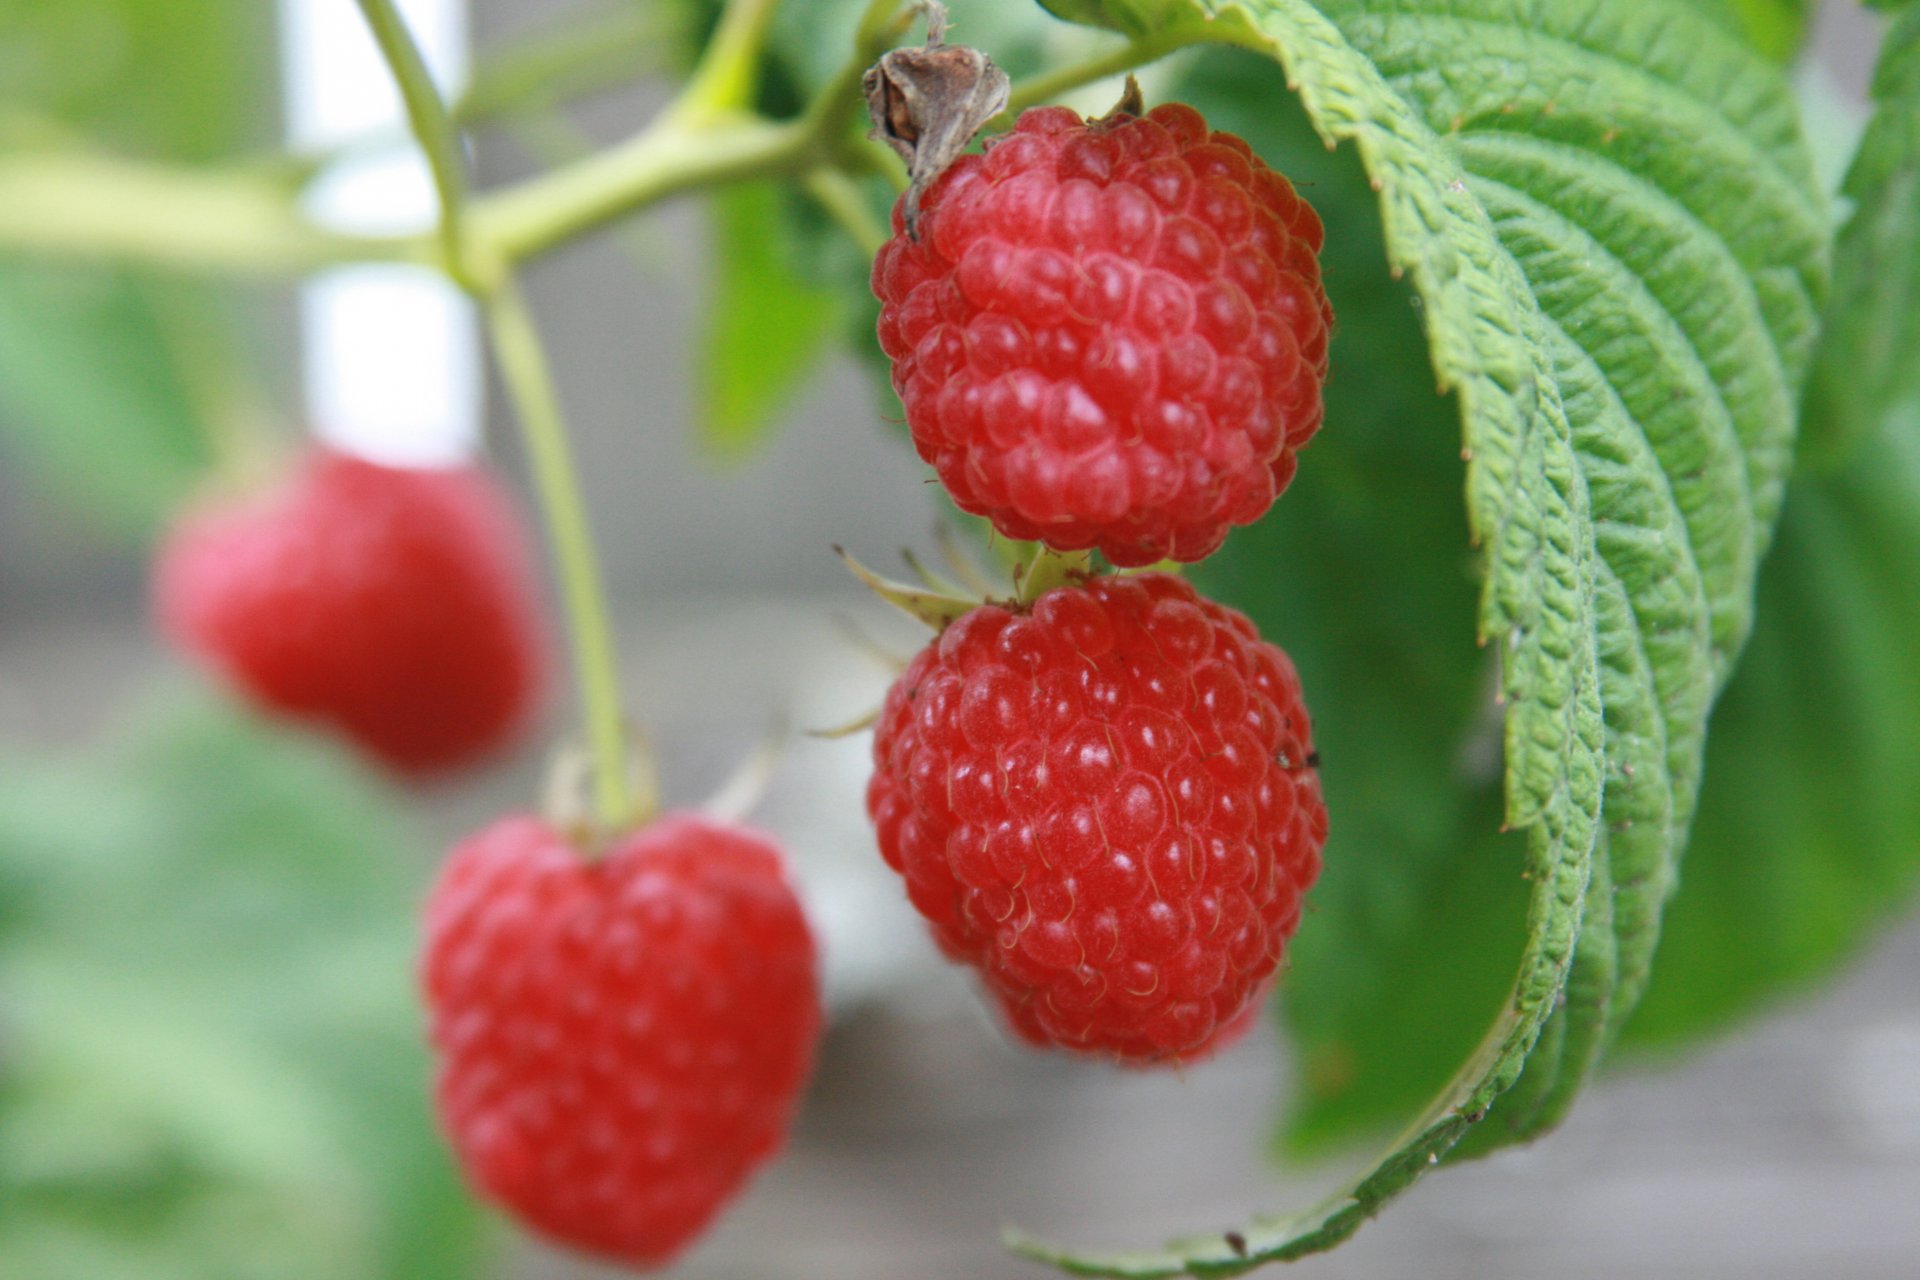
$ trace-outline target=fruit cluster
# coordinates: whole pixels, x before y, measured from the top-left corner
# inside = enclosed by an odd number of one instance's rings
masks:
[[[1031,1042],[1140,1064],[1195,1061],[1227,1045],[1255,1016],[1318,872],[1327,823],[1299,680],[1284,652],[1259,638],[1249,620],[1166,572],[1099,577],[1078,568],[1054,589],[952,619],[893,686],[877,727],[868,806],[882,851],[948,957],[975,967],[1016,1034]],[[1093,548],[1119,567],[1201,559],[1267,510],[1295,473],[1296,453],[1319,428],[1331,314],[1317,269],[1323,229],[1310,207],[1239,138],[1210,130],[1191,107],[1127,105],[1089,122],[1060,107],[1031,110],[981,154],[961,157],[902,202],[872,272],[880,337],[915,445],[961,509],[987,517],[1002,536],[1045,543],[1042,559]]]
[[[1083,120],[1060,108],[1031,111],[985,152],[916,173],[871,277],[882,304],[879,331],[916,445],[961,508],[987,516],[1004,536],[1047,543],[1011,600],[940,604],[941,632],[892,686],[878,721],[867,801],[882,852],[948,957],[975,967],[1009,1024],[1025,1040],[1136,1064],[1197,1061],[1227,1043],[1255,1019],[1318,871],[1327,822],[1298,675],[1247,619],[1166,572],[1100,574],[1059,554],[1096,549],[1119,568],[1202,558],[1272,505],[1320,422],[1330,316],[1318,276],[1319,221],[1286,181],[1188,107]],[[737,824],[684,814],[607,816],[592,823],[513,815],[476,834],[448,857],[427,900],[421,969],[442,1126],[476,1188],[551,1239],[637,1266],[658,1266],[680,1252],[781,1146],[813,1063],[822,1024],[816,944],[772,840]],[[193,509],[164,544],[155,573],[159,624],[181,648],[266,708],[335,730],[407,778],[470,765],[498,751],[533,718],[544,653],[521,534],[497,485],[481,469],[399,470],[319,449],[264,495]]]

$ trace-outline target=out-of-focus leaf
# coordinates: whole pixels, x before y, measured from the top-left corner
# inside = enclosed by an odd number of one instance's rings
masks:
[[[838,293],[818,286],[797,270],[783,202],[791,197],[771,187],[757,184],[728,189],[712,198],[712,271],[698,375],[702,438],[709,448],[726,457],[747,454],[764,441],[793,394],[821,366],[820,352],[840,323]]]
[[[137,155],[186,161],[208,160],[271,136],[275,129],[270,103],[272,7],[247,0],[0,0],[0,102],[9,110],[41,115],[113,149]]]
[[[1803,455],[1816,465],[1842,461],[1891,417],[1920,415],[1920,8],[1911,8],[1895,21],[1883,47],[1873,86],[1876,108],[1842,189],[1856,204],[1836,247],[1834,288],[1811,383]]]
[[[0,1277],[4,1280],[407,1280],[468,1275],[485,1242],[431,1127],[412,980],[413,915],[424,874],[387,797],[329,745],[252,723],[224,705],[198,696],[167,702],[97,757],[47,762],[10,748],[0,760],[0,1190]]]
[[[195,404],[164,335],[168,310],[190,305],[180,286],[162,287],[126,271],[57,269],[18,262],[0,262],[0,428],[65,498],[109,528],[138,536],[178,502],[210,462],[205,436],[195,421]]]
[[[192,382],[176,368],[181,325],[226,324],[212,291],[110,269],[52,269],[13,259],[0,262],[0,446],[41,472],[64,498],[105,528],[139,536],[178,498],[207,459],[195,418],[208,410],[192,393]],[[190,162],[212,159],[271,137],[277,128],[269,91],[272,8],[242,0],[76,0],[72,3],[0,0],[0,116],[46,121],[33,144],[102,146],[140,157]],[[249,356],[235,349],[236,366]]]
[[[1669,909],[1655,976],[1627,1035],[1632,1044],[1667,1047],[1712,1031],[1835,968],[1911,901],[1920,869],[1920,606],[1920,411],[1898,418],[1864,445],[1842,470],[1797,480],[1760,587],[1758,625],[1744,661],[1713,721],[1704,791],[1680,889]]]

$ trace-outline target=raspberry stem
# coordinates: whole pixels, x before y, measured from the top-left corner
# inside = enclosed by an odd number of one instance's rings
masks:
[[[650,752],[638,752],[638,785],[632,780],[615,652],[600,570],[559,399],[539,335],[517,284],[509,279],[484,298],[484,308],[502,375],[516,406],[569,622],[575,671],[592,758],[595,808],[603,834],[619,833],[645,823],[657,791]]]
[[[1065,584],[1074,577],[1086,577],[1093,569],[1091,553],[1086,551],[1061,552],[1041,545],[1033,558],[1023,566],[1018,576],[1018,603],[1029,606],[1047,592]]]
[[[440,205],[438,232],[446,271],[464,288],[477,292],[477,284],[468,271],[470,253],[465,232],[466,183],[457,130],[417,46],[391,0],[357,0],[399,90],[412,131],[427,160]]]
[[[1038,74],[1013,86],[1007,107],[986,128],[996,130],[1008,127],[1021,111],[1033,106],[1052,102],[1072,90],[1133,71],[1147,64],[1196,44],[1221,41],[1218,32],[1175,25],[1129,42],[1103,55]]]
[[[906,30],[913,10],[900,10],[896,0],[871,0],[858,26],[851,55],[800,117],[776,123],[741,109],[716,112],[709,96],[737,88],[730,62],[720,62],[710,81],[699,74],[687,93],[631,140],[474,203],[475,233],[505,261],[519,261],[673,194],[759,178],[800,177],[817,170],[841,168],[863,100],[859,86],[867,65]],[[739,22],[749,35],[748,12]],[[750,9],[761,0],[744,0]]]
[[[515,403],[569,623],[576,678],[593,759],[595,809],[604,835],[622,832],[646,821],[656,793],[650,752],[640,754],[638,787],[631,777],[617,665],[603,583],[562,410],[544,348],[516,280],[491,262],[480,263],[463,214],[467,190],[457,131],[410,34],[390,0],[358,0],[402,94],[413,133],[427,156],[441,201],[439,234],[450,274],[481,302],[505,383]]]
[[[688,121],[750,109],[758,81],[758,66],[767,31],[780,0],[727,0],[712,36],[693,73],[692,78],[673,105],[672,113]]]

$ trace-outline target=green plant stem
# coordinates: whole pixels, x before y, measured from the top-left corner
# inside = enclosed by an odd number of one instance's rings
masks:
[[[542,107],[626,81],[634,75],[661,66],[661,54],[685,29],[684,17],[672,6],[623,4],[585,20],[568,22],[563,28],[540,33],[511,48],[480,58],[467,85],[449,108],[456,125],[469,126],[510,115],[527,106]]]
[[[875,255],[891,236],[890,229],[873,212],[858,186],[842,171],[830,168],[818,168],[807,173],[801,182],[809,197],[840,226],[868,257]]]
[[[773,124],[751,117],[723,125],[690,128],[666,118],[631,140],[513,188],[477,200],[472,211],[475,232],[504,260],[518,262],[545,252],[577,236],[675,194],[755,178],[784,176],[810,166],[812,143],[798,126]]]
[[[688,84],[675,101],[673,111],[684,118],[693,120],[750,108],[758,79],[758,65],[767,32],[780,0],[729,0]]]
[[[988,127],[1005,127],[1024,109],[1049,102],[1065,93],[1095,82],[1132,71],[1182,49],[1220,38],[1218,33],[1211,34],[1204,28],[1178,26],[1148,35],[1090,59],[1036,75],[1015,85],[1010,93],[1008,107]]]
[[[221,172],[146,165],[62,152],[0,158],[0,250],[135,261],[238,273],[297,273],[348,261],[402,261],[441,268],[471,289],[483,291],[513,265],[669,196],[734,182],[801,175],[819,168],[861,167],[865,160],[856,127],[864,103],[859,84],[867,67],[907,30],[916,11],[891,0],[869,0],[849,58],[801,117],[779,123],[742,111],[706,109],[702,98],[684,99],[632,140],[496,193],[462,200],[457,131],[418,59],[388,0],[360,0],[389,57],[449,218],[442,216],[438,239],[336,235],[310,222],[297,207],[298,180],[312,171],[302,164],[286,169],[251,161]],[[765,0],[743,0],[729,58],[742,59],[759,37]],[[738,83],[739,63],[720,60],[702,96]]]
[[[440,204],[439,233],[447,271],[470,292],[478,288],[463,227],[467,188],[458,132],[417,46],[391,0],[357,0],[398,86],[412,131],[426,157]]]
[[[871,0],[858,28],[851,56],[800,118],[776,123],[743,111],[675,105],[631,140],[512,188],[478,199],[472,208],[474,231],[503,260],[516,263],[671,195],[733,182],[794,176],[822,166],[837,167],[854,141],[853,129],[864,103],[859,86],[866,69],[906,28],[914,9],[901,10],[895,0]]]
[[[288,186],[258,172],[209,171],[126,160],[89,152],[36,151],[0,157],[0,251],[66,259],[111,261],[231,274],[296,274],[346,262],[383,261],[436,265],[437,254],[431,243],[418,237],[372,237],[336,234],[305,218]]]
[[[632,787],[616,656],[600,570],[561,408],[544,349],[517,283],[507,278],[481,301],[504,381],[515,402],[570,625],[574,669],[594,765],[593,786],[596,813],[605,834],[628,830],[650,817],[639,798],[657,793],[651,781],[652,760],[642,760],[643,786]]]
[[[650,757],[644,763],[646,805],[638,802],[632,786],[617,662],[602,579],[560,401],[543,345],[515,278],[490,263],[477,270],[463,217],[468,195],[457,131],[408,30],[388,0],[359,0],[403,96],[412,129],[429,161],[442,204],[441,235],[450,271],[481,302],[505,384],[514,399],[569,622],[575,670],[593,762],[594,804],[602,836],[618,833],[645,821],[652,794]]]

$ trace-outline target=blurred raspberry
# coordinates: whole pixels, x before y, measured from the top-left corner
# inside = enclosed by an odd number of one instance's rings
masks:
[[[528,722],[537,704],[544,661],[536,592],[521,527],[504,490],[477,465],[438,469],[393,468],[322,449],[313,451],[281,485],[246,498],[191,509],[175,524],[156,560],[154,591],[159,626],[173,642],[269,709],[335,728],[396,770],[416,775],[468,765],[506,745]]]

